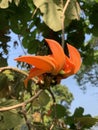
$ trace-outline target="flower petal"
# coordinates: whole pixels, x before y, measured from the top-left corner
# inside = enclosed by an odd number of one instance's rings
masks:
[[[80,54],[77,49],[69,44],[67,44],[69,52],[70,60],[74,65],[75,66],[74,70],[74,74],[79,71],[80,67],[82,62]]]
[[[65,61],[65,55],[63,49],[59,43],[54,40],[49,39],[45,39],[49,46],[52,52],[52,56],[53,56],[56,62],[55,61],[56,68],[54,72],[54,74],[56,74],[63,68]]]
[[[28,80],[36,76],[38,76],[46,72],[47,71],[36,68],[32,68],[29,73],[29,75],[25,80],[24,82],[26,87],[27,87]]]
[[[36,67],[36,68],[44,70],[47,72],[52,72],[55,68],[55,66],[53,62],[52,63],[53,59],[51,56],[22,56],[15,59],[15,60],[28,63],[29,64]]]
[[[66,61],[63,69],[65,73],[63,76],[63,78],[67,78],[67,77],[76,73],[77,73],[80,68],[81,64],[81,57],[77,49],[69,44],[67,44],[68,49],[69,53],[69,57],[68,58],[65,54],[65,60],[66,58],[65,62]]]

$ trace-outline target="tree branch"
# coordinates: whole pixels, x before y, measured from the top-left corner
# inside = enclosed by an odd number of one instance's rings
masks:
[[[26,124],[28,128],[28,130],[31,130],[31,124],[28,119],[26,114],[25,105],[24,107],[23,105],[22,110],[21,112],[24,117]]]
[[[3,111],[7,111],[13,109],[14,109],[25,106],[26,105],[31,102],[40,95],[43,90],[41,88],[35,95],[28,100],[24,101],[26,102],[19,103],[19,104],[7,107],[4,107],[0,108],[0,112]]]
[[[62,16],[62,47],[64,50],[64,46],[65,34],[65,30],[64,32],[65,26],[64,28],[65,15],[66,10],[70,1],[71,0],[67,0],[65,4],[66,5],[63,4],[63,0],[61,0],[61,4],[63,9]],[[64,5],[64,7],[62,6]]]
[[[14,71],[18,73],[20,73],[25,76],[27,77],[28,75],[29,74],[23,71],[18,69],[19,68],[13,67],[8,66],[6,67],[1,67],[0,69],[0,73],[1,73],[6,70],[9,70]],[[37,79],[33,78],[31,79],[36,83],[37,83]]]

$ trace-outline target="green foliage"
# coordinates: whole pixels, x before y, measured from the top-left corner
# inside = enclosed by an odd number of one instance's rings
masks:
[[[56,100],[59,102],[64,104],[65,102],[65,106],[70,105],[70,103],[71,103],[73,99],[73,95],[72,94],[68,89],[67,87],[59,84],[60,85],[56,85],[53,89],[53,91],[55,95],[54,96],[56,95]]]
[[[11,110],[2,112],[0,112],[0,125],[2,129],[2,130],[15,129],[13,130],[22,129],[28,129],[28,125],[27,124],[28,120],[32,128],[40,129],[44,129],[47,130],[51,125],[53,121],[54,123],[55,116],[58,120],[58,123],[60,118],[63,118],[70,113],[68,111],[68,106],[69,106],[73,98],[72,93],[71,94],[66,86],[56,85],[58,86],[53,86],[52,91],[53,95],[52,96],[49,90],[43,90],[43,92],[36,98],[30,103],[28,103],[25,107],[25,111],[23,111],[22,107],[20,107],[16,109]],[[5,70],[1,73],[0,74],[0,110],[1,108],[10,107],[16,105],[16,106],[19,104],[28,100],[39,91],[39,85],[29,83],[28,87],[26,90],[23,83],[23,75],[10,70]],[[54,94],[56,100],[56,104],[53,103],[53,96]],[[63,105],[63,102],[68,103],[65,105]],[[59,127],[58,124],[57,124],[55,128]],[[26,110],[26,114],[25,116],[24,113]],[[24,118],[26,115],[26,120]],[[51,111],[50,113],[49,115],[49,111]],[[10,118],[9,120],[7,119]]]
[[[70,125],[70,129],[75,130],[79,130],[77,129],[84,130],[84,128],[89,128],[93,126],[91,125],[95,125],[98,120],[97,118],[90,117],[92,116],[90,115],[83,115],[84,111],[85,110],[81,107],[78,108],[77,107],[73,115],[68,117],[66,120],[67,124],[68,124]]]

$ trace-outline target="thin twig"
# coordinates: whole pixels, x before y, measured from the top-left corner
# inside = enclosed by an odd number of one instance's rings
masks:
[[[70,1],[71,0],[67,0],[63,9],[63,15],[64,15],[67,8]]]
[[[35,9],[32,14],[32,19],[36,13],[38,9],[39,8],[35,8]]]
[[[52,124],[49,130],[52,130],[54,128],[54,124]]]
[[[23,115],[28,128],[28,130],[31,130],[31,125],[29,121],[28,120],[26,113],[25,106],[22,107],[22,112],[21,112]]]
[[[0,69],[0,73],[1,73],[6,70],[9,70],[17,72],[23,74],[21,75],[25,75],[27,78],[28,75],[29,74],[15,67],[12,67],[8,66],[6,67],[1,67]],[[37,80],[34,78],[31,79],[36,83],[37,83]]]
[[[61,0],[62,7],[63,9],[62,16],[62,47],[64,50],[64,46],[65,34],[65,30],[64,32],[65,26],[64,28],[65,15],[66,10],[70,1],[71,0],[67,0],[63,8],[63,1],[64,0]]]
[[[26,105],[31,102],[40,95],[43,90],[41,88],[34,96],[30,98],[30,99],[18,104],[12,106],[6,107],[4,107],[0,108],[0,111],[7,111],[13,109],[14,109],[25,106]]]
[[[13,67],[8,66],[6,67],[1,67],[0,69],[0,73],[6,70],[12,70],[22,74],[26,76],[28,76],[28,74],[27,73],[23,71],[18,69],[19,68]]]
[[[56,101],[56,100],[53,93],[49,87],[48,89],[46,90],[50,93],[53,100],[54,105]]]

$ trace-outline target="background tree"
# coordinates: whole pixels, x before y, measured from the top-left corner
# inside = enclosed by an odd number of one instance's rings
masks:
[[[66,125],[69,125],[69,130],[72,129],[77,130],[91,127],[98,120],[88,115],[83,116],[83,108],[76,109],[75,113],[70,117],[68,109],[73,97],[66,87],[60,85],[52,88],[52,92],[48,91],[41,92],[36,84],[36,79],[32,82],[30,81],[27,89],[25,89],[23,81],[28,74],[27,73],[16,68],[8,67],[8,60],[9,48],[13,45],[15,47],[19,46],[20,43],[23,48],[27,49],[26,54],[38,54],[42,55],[49,54],[49,49],[44,42],[44,38],[48,38],[53,39],[57,41],[61,44],[64,49],[66,55],[68,55],[68,51],[66,47],[67,42],[71,44],[77,48],[80,52],[82,57],[83,63],[80,71],[75,77],[80,85],[86,84],[87,82],[91,82],[94,86],[98,86],[98,82],[97,78],[98,70],[97,71],[98,63],[98,23],[97,11],[98,9],[98,0],[88,0],[90,1],[82,0],[49,0],[47,3],[47,0],[1,0],[0,3],[0,65],[0,99],[0,106],[2,106],[1,110],[6,112],[0,112],[0,126],[3,130],[8,129],[12,129],[16,130],[20,129],[22,130],[27,129],[48,129],[52,130],[68,129]],[[27,71],[29,70],[31,66],[24,64],[20,64],[16,64],[23,69]],[[17,34],[20,42],[16,39],[11,45],[9,43],[13,37],[12,33]],[[13,106],[13,104],[16,109],[9,108],[8,106]],[[54,106],[54,95],[57,101]],[[89,37],[89,42],[85,39]],[[90,120],[85,124],[85,120]],[[82,125],[77,123],[81,122]],[[6,111],[6,109],[9,110],[11,111]],[[15,106],[17,104],[20,106]],[[72,119],[75,118],[75,120]]]

